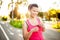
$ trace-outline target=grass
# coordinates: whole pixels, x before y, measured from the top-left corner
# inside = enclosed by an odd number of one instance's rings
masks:
[[[22,28],[23,20],[14,20],[12,21],[11,19],[10,24],[10,25],[14,26],[13,27],[21,29]]]
[[[56,24],[52,25],[53,28],[56,29],[60,29],[60,24]]]
[[[59,32],[60,32],[60,30],[56,30]]]

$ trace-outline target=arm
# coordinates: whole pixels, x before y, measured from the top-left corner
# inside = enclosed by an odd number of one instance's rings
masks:
[[[27,25],[24,21],[23,28],[23,34],[24,40],[29,40],[29,39],[33,32],[34,32],[38,31],[38,27],[32,28],[28,33],[27,29]]]
[[[23,36],[25,40],[28,40],[32,34],[32,31],[29,31],[28,33],[27,29],[27,25],[24,21],[23,28]]]
[[[39,17],[41,23],[40,26],[42,26],[43,30],[44,33],[45,30],[44,24],[41,18]]]

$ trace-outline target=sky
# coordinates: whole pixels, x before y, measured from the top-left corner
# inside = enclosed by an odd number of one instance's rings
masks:
[[[39,7],[40,11],[45,12],[49,10],[50,8],[59,9],[60,9],[60,0],[28,0],[28,2],[27,0],[28,4],[32,4],[35,3],[39,5]],[[8,4],[12,1],[10,0],[2,0],[3,2],[3,3],[0,9],[0,16],[6,16],[4,15],[8,16],[9,12],[13,9],[10,7],[9,11],[8,8]],[[18,9],[19,12],[23,14],[24,14],[28,11],[26,6],[24,5],[20,5]],[[15,3],[17,0],[14,0]],[[15,5],[14,3],[13,5]],[[22,12],[22,10],[23,10],[23,11]]]
[[[30,3],[36,3],[41,7],[41,11],[46,11],[50,9],[51,8],[60,9],[60,0],[29,0],[28,3],[32,4]],[[35,2],[33,2],[33,1],[34,1]],[[55,4],[54,5],[54,3],[55,3]],[[59,6],[58,7],[58,5],[59,5]]]

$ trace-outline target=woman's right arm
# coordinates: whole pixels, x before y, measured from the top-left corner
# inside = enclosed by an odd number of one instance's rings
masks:
[[[23,27],[23,34],[24,40],[28,40],[32,34],[33,31],[29,31],[28,33],[27,29],[27,25],[26,22],[24,22]]]
[[[38,27],[32,28],[28,33],[27,28],[28,27],[26,23],[27,22],[24,22],[23,27],[23,34],[24,40],[29,40],[29,39],[33,32],[34,32],[38,31]]]

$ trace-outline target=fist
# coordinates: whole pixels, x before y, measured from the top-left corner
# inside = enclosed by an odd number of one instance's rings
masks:
[[[38,31],[38,27],[35,27],[31,29],[31,31],[36,32]]]

